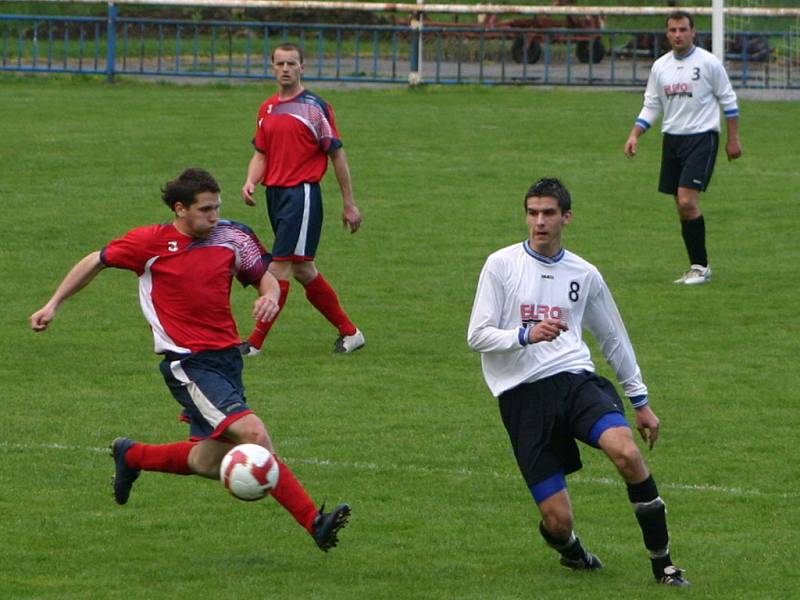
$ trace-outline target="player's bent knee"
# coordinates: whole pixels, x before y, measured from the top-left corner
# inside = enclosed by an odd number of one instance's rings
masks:
[[[238,443],[251,443],[261,445],[270,449],[270,443],[268,434],[265,426],[261,420],[257,415],[251,413],[231,424],[226,433]]]
[[[574,527],[574,523],[570,505],[566,505],[543,507],[540,505],[539,507],[542,518],[542,524],[547,531],[557,538],[562,539],[568,538]]]

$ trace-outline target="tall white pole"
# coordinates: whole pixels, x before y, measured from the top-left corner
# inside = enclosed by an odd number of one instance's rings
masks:
[[[724,0],[712,0],[712,52],[720,61],[724,61]]]

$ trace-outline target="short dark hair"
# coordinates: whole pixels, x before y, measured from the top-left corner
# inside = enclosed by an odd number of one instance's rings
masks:
[[[694,29],[694,24],[692,16],[688,12],[681,10],[677,10],[670,13],[667,18],[664,25],[668,27],[669,20],[673,20],[680,21],[678,20],[688,19],[691,28]]]
[[[560,180],[556,178],[542,178],[531,185],[524,197],[524,207],[527,212],[527,200],[532,197],[551,197],[556,199],[562,214],[571,210],[571,196],[569,192]]]
[[[180,202],[185,206],[191,206],[197,199],[198,194],[205,192],[220,193],[220,186],[211,174],[203,169],[195,168],[188,168],[181,173],[178,177],[166,183],[162,189],[162,199],[174,212],[176,203]]]
[[[291,43],[284,43],[277,46],[272,50],[271,57],[271,62],[274,62],[274,57],[275,51],[279,50],[286,51],[295,51],[298,53],[300,64],[304,64],[304,53],[302,48],[295,44]]]

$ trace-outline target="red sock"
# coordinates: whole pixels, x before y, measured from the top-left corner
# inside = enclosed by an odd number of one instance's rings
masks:
[[[149,471],[156,471],[184,475],[194,474],[188,465],[188,455],[197,442],[176,442],[171,444],[155,445],[136,443],[125,453],[125,461],[129,467]]]
[[[350,336],[356,333],[356,327],[349,318],[341,306],[335,290],[330,285],[320,272],[316,277],[305,286],[307,299],[328,321],[336,327],[340,335]]]
[[[286,302],[289,293],[290,283],[288,280],[279,280],[280,294],[278,302],[279,308],[278,314],[270,321],[258,321],[253,331],[248,338],[248,342],[254,347],[260,350],[267,335],[280,314]]]
[[[318,511],[314,502],[289,467],[278,459],[280,473],[277,487],[272,490],[271,494],[309,533],[313,533],[313,523]]]

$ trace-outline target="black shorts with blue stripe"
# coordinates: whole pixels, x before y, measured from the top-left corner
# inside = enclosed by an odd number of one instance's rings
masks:
[[[580,469],[582,465],[576,439],[597,448],[597,439],[608,426],[626,426],[623,404],[612,383],[607,379],[590,372],[584,371],[577,373],[564,372],[530,383],[524,383],[501,394],[499,398],[501,417],[508,433],[519,469],[532,491],[535,485],[559,473],[569,474]],[[603,427],[595,427],[599,422]]]

